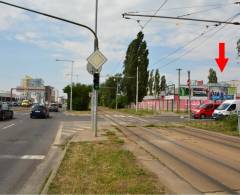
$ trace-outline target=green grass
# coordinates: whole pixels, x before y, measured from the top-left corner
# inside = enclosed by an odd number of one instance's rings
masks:
[[[148,194],[155,194],[164,193],[164,190],[158,182],[157,178],[152,174],[145,170],[137,163],[134,155],[130,152],[122,148],[124,141],[118,138],[115,133],[108,131],[106,133],[109,139],[108,141],[94,142],[87,142],[71,143],[61,164],[57,174],[49,188],[48,194]]]
[[[203,129],[211,131],[219,132],[224,134],[236,136],[239,136],[239,133],[237,129],[237,116],[233,115],[231,116],[226,118],[222,120],[212,121],[202,121],[200,120],[187,122],[186,125]]]

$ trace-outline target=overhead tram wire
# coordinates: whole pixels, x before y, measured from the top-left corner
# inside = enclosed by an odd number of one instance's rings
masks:
[[[202,13],[208,12],[216,9],[224,8],[227,6],[218,6],[211,8],[202,10],[198,10],[198,11],[188,13],[180,15],[181,16],[176,16],[179,17],[183,17],[192,15]],[[234,4],[231,4],[228,6],[232,5]]]
[[[180,7],[176,7],[165,9],[161,9],[164,11],[172,10],[183,9],[196,8],[211,7],[220,6],[224,6],[236,4],[239,4],[240,2],[234,2],[230,3],[222,4],[218,4],[204,5],[200,5],[192,6]]]
[[[212,34],[210,37],[208,37],[198,45],[192,48],[184,53],[178,57],[170,61],[162,66],[158,67],[160,68],[163,68],[173,63],[174,62],[175,62],[179,60],[183,57],[187,55],[193,51],[194,50],[200,47],[201,46],[207,41],[220,31],[227,26],[227,24],[223,24],[225,25],[223,26]],[[232,21],[234,19],[233,17]]]
[[[156,15],[160,10],[161,9],[163,8],[168,1],[169,0],[165,0],[155,12],[154,15],[155,17]],[[145,28],[146,28],[146,26],[150,23],[153,18],[151,18],[143,25],[142,30]]]
[[[159,60],[154,63],[154,65],[158,64],[161,60],[162,61],[167,58],[173,55],[179,51],[183,49],[192,43],[200,38],[207,33],[208,33],[212,30],[214,29],[212,29],[210,30],[202,33],[193,39],[191,40],[181,47],[178,48],[169,54],[165,56]],[[200,10],[196,12],[193,12],[188,14],[184,14],[184,16],[195,14],[202,12],[204,12],[219,8],[220,8],[224,5],[226,4],[218,4],[218,7],[215,7],[210,9],[204,10]],[[236,3],[230,3],[226,5],[231,5],[239,3],[240,2],[234,2]],[[216,24],[213,26],[217,27],[221,24]],[[136,19],[132,18],[130,18],[134,20]],[[170,22],[166,22],[164,23],[168,23]],[[216,5],[217,4],[213,5],[216,6]],[[182,16],[177,16],[180,17]],[[208,25],[207,28],[209,27]]]
[[[160,59],[156,61],[153,65],[155,65],[159,64],[159,62],[163,61],[173,55],[185,48],[200,38],[211,31],[215,29],[209,29],[207,32],[206,30],[194,38],[192,39],[182,46],[176,49]],[[215,28],[220,25],[214,25]]]
[[[231,3],[225,3],[219,4],[203,5],[192,6],[184,7],[179,7],[167,8],[161,9],[162,11],[175,10],[179,9],[183,10],[181,9],[197,8],[211,7],[224,6],[232,5],[236,4],[240,4],[240,2],[233,2]],[[132,12],[130,13],[150,13],[156,11],[154,10],[141,10]]]
[[[174,62],[178,61],[178,60],[192,52],[194,50],[198,48],[204,44],[204,43],[210,39],[220,31],[228,25],[226,24],[224,24],[221,28],[216,31],[210,36],[206,38],[206,39],[196,46],[187,51],[178,57],[170,61],[162,66],[158,67],[161,68],[163,68],[173,63]],[[225,21],[231,21],[233,20],[240,15],[240,13],[237,14]]]

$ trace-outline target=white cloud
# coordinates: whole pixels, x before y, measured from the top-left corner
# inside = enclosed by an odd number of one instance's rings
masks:
[[[68,55],[67,58],[72,58],[80,60],[79,72],[81,81],[87,81],[91,80],[85,68],[87,58],[93,50],[93,36],[88,31],[81,28],[55,21],[55,20],[31,14],[11,8],[4,7],[0,5],[0,31],[13,31],[16,40],[34,45],[52,51],[49,55],[54,57]],[[99,21],[98,32],[100,44],[100,48],[110,61],[105,65],[104,72],[114,69],[112,64],[116,64],[124,60],[124,56],[129,42],[134,38],[139,30],[139,26],[136,21],[123,19],[121,14],[127,11],[148,10],[153,10],[146,13],[153,13],[160,5],[161,1],[133,0],[101,0],[99,3]],[[144,30],[148,44],[150,53],[158,46],[165,47],[172,50],[184,45],[205,30],[205,24],[199,23],[153,19]],[[35,1],[29,0],[12,0],[11,2],[71,20],[88,25],[94,29],[94,21],[95,1],[83,0],[71,0],[67,1],[59,0],[39,0]],[[204,60],[214,59],[218,50],[217,45],[219,41],[225,41],[227,44],[227,52],[232,56],[234,52],[237,31],[236,28],[229,25],[215,36],[191,53],[182,58],[184,60],[194,60],[200,62]],[[235,1],[217,0],[213,0],[210,2],[206,0],[186,0],[182,1],[170,0],[158,15],[164,15],[177,16],[182,14],[194,12],[205,9],[209,9],[209,7],[199,7],[183,9],[169,9],[179,7],[190,7],[194,5],[202,6],[209,4],[217,4]],[[229,5],[222,8],[201,13],[191,16],[197,18],[210,18],[220,20],[226,19],[238,11],[239,7]],[[202,44],[204,39],[202,37],[187,48]],[[23,23],[25,29],[14,29],[19,22]],[[67,65],[62,74],[69,72],[69,68]],[[149,19],[141,19],[143,24]],[[158,59],[150,59],[155,62]],[[179,52],[175,57],[181,55]],[[226,74],[232,75],[227,72]]]

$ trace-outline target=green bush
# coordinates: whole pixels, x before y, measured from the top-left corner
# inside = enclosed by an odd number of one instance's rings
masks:
[[[86,85],[77,83],[79,84],[73,84],[73,100],[72,107],[73,105],[73,110],[79,111],[88,110],[89,108],[90,99],[89,94],[91,91],[91,86]],[[69,85],[63,89],[64,93],[67,93],[68,97],[68,110],[70,107],[70,95],[71,89]]]
[[[222,118],[223,125],[229,128],[229,130],[235,131],[237,130],[238,122],[238,118],[237,114],[233,114],[229,116],[224,118],[223,120]]]

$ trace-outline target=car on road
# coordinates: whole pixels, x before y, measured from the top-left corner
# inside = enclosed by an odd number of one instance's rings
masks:
[[[198,119],[211,118],[214,111],[220,104],[221,103],[205,103],[203,104],[202,104],[196,108],[192,110],[192,116],[194,119]]]
[[[52,103],[49,108],[49,111],[52,112],[58,112],[59,110],[58,104],[54,103]]]
[[[33,106],[30,114],[30,118],[48,118],[50,117],[49,112],[49,108],[48,110],[47,106],[43,105],[35,105],[34,108]]]
[[[216,119],[220,119],[235,113],[238,111],[236,110],[240,110],[240,100],[227,100],[223,102],[219,107],[214,110],[213,114],[213,118]]]
[[[13,119],[14,113],[9,107],[7,103],[0,102],[0,119],[2,120],[9,119]]]
[[[31,102],[28,100],[23,100],[21,104],[22,107],[27,107],[31,106]]]

